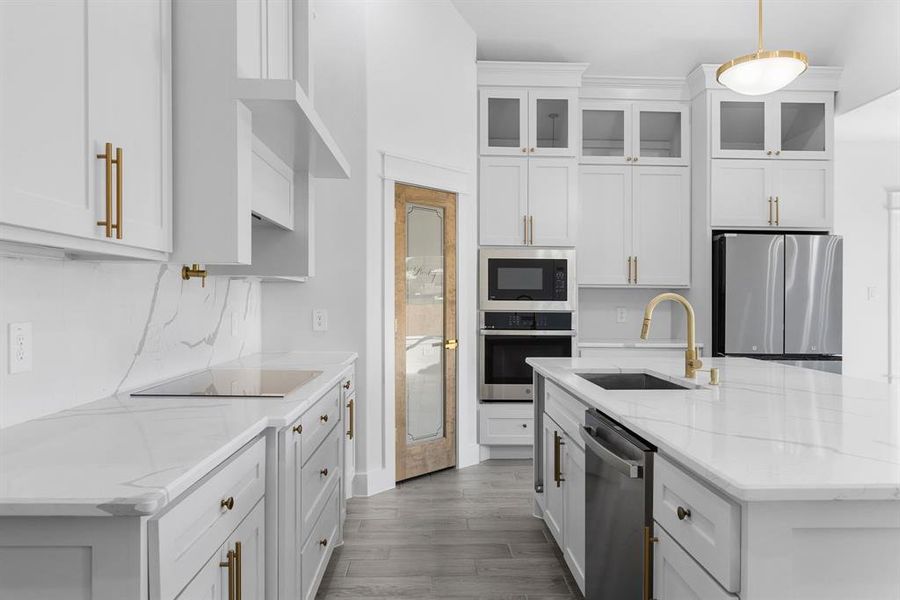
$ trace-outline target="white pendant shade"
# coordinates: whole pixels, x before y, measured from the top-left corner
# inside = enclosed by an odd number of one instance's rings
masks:
[[[732,90],[745,95],[764,95],[778,90],[788,85],[807,69],[808,61],[804,53],[793,51],[763,51],[737,58],[722,65],[717,72],[717,81]]]
[[[755,96],[774,92],[788,85],[808,68],[808,59],[805,53],[791,50],[763,50],[763,21],[762,0],[758,0],[758,48],[756,52],[738,57],[721,65],[716,72],[716,80],[724,86],[740,94]]]

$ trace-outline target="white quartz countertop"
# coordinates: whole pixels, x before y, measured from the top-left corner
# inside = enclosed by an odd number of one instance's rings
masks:
[[[744,358],[704,358],[705,367],[719,367],[722,384],[708,387],[708,373],[700,373],[697,381],[704,389],[684,390],[622,391],[604,390],[575,374],[581,372],[649,371],[678,382],[684,372],[682,359],[636,357],[611,360],[599,358],[527,359],[537,372],[646,439],[659,450],[739,500],[748,501],[900,499],[900,386]]]
[[[150,515],[159,510],[268,427],[280,428],[289,425],[338,381],[344,371],[358,356],[349,352],[288,352],[257,354],[211,367],[216,368],[246,367],[266,369],[322,370],[322,374],[283,398],[161,397],[130,397],[127,392],[0,430],[0,516],[79,516]]]
[[[686,349],[687,343],[683,340],[662,340],[607,339],[603,340],[579,340],[578,346],[585,348],[640,348],[663,349]],[[704,343],[696,343],[697,347],[702,348]]]

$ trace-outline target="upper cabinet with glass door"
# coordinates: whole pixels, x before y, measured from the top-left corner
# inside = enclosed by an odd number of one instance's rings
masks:
[[[480,154],[487,155],[528,156],[574,156],[577,136],[577,94],[574,90],[549,88],[536,89],[499,87],[501,88],[482,88],[480,94]]]
[[[582,100],[581,162],[587,164],[642,164],[662,166],[685,166],[689,164],[689,113],[687,105],[673,102],[617,102]]]
[[[726,91],[715,91],[712,95],[711,125],[713,158],[794,159],[831,159],[833,151],[833,123],[834,100],[832,92],[785,92],[772,94],[759,98],[743,96]]]

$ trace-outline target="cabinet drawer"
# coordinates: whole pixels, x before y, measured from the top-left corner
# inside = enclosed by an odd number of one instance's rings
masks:
[[[498,402],[496,403],[482,403],[479,408],[479,443],[487,445],[532,445],[534,441],[534,422],[533,405],[529,403],[516,403]]]
[[[340,500],[337,486],[331,492],[317,521],[301,550],[301,560],[302,600],[309,600],[315,596],[315,592],[332,552],[333,547],[337,539],[340,505]]]
[[[340,455],[340,446],[342,442],[341,430],[333,428],[324,442],[320,445],[302,468],[300,473],[301,489],[300,517],[303,531],[308,532],[327,497],[333,482],[339,477],[340,471],[339,459]]]
[[[264,495],[265,485],[265,438],[256,441],[237,453],[162,514],[151,518],[148,527],[150,547],[150,590],[153,600],[167,600],[174,597],[204,565],[212,554],[219,548]]]
[[[561,388],[548,380],[545,384],[545,401],[544,410],[565,432],[575,444],[582,448],[584,447],[579,429],[584,423],[587,407]]]
[[[341,408],[341,401],[340,387],[336,386],[331,389],[307,411],[301,417],[291,428],[293,435],[301,435],[301,464],[305,464],[328,434],[340,420]]]
[[[689,555],[661,528],[657,528],[656,535],[658,542],[655,548],[653,582],[653,597],[658,600],[736,600],[736,597],[728,593],[698,565],[696,561]]]
[[[740,582],[740,506],[714,492],[657,454],[654,470],[653,511],[654,519],[693,557],[730,592],[737,592]],[[683,517],[679,518],[679,507]]]

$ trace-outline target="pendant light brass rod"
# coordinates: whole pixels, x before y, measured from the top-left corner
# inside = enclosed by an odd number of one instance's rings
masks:
[[[763,15],[762,0],[758,0],[758,51],[763,51]]]

